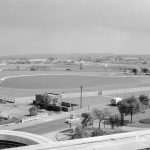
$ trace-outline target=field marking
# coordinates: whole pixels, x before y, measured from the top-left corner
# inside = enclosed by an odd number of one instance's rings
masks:
[[[0,84],[2,84],[2,82],[6,80],[12,78],[23,77],[27,77],[42,76],[55,76],[53,75],[60,76],[77,76],[81,77],[79,76],[86,77],[90,76],[92,77],[96,77],[109,78],[113,78],[111,79],[116,78],[123,78],[121,79],[126,78],[149,78],[149,76],[126,76],[118,75],[114,76],[106,75],[106,76],[99,74],[93,74],[93,72],[87,75],[85,73],[87,72],[84,72],[84,74],[80,73],[74,73],[74,72],[70,74],[64,73],[50,73],[42,74],[44,73],[40,74],[27,74],[23,75],[25,74],[21,75],[7,76],[0,79]],[[4,87],[0,87],[1,88],[2,88]]]
[[[37,74],[25,75],[21,75],[9,76],[1,78],[0,80],[3,81],[10,78],[22,77],[31,76],[42,76],[55,75],[80,75],[78,74],[55,74],[51,73],[53,74]]]
[[[105,75],[107,76],[103,75],[100,75],[96,74],[98,75],[91,74],[87,75],[74,73],[75,74],[61,74],[57,73],[59,74],[53,73],[50,74],[37,74],[23,75],[8,76],[7,76],[0,79],[1,82],[7,79],[12,78],[21,77],[36,76],[43,76],[54,75],[58,75],[59,76],[64,75],[69,76],[67,75],[71,76],[72,75],[81,76],[85,77],[83,76],[87,77],[85,76],[102,77],[113,78],[117,77],[115,78],[119,77],[117,78],[121,77],[120,78],[122,77],[123,78],[131,78],[129,77],[136,78],[141,78],[139,77],[144,78],[150,77],[148,76],[123,76],[119,75],[121,76],[117,76]]]

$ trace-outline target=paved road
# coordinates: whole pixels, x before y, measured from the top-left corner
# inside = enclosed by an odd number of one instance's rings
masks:
[[[65,122],[65,119],[61,119],[59,120],[58,120],[47,122],[44,123],[31,126],[22,128],[21,129],[17,129],[16,131],[20,131],[32,133],[37,134],[43,134],[48,133],[59,130],[64,129],[69,127],[69,125],[63,122]]]

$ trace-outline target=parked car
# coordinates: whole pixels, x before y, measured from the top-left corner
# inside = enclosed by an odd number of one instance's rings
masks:
[[[111,99],[111,105],[115,106],[119,103],[118,102],[122,101],[122,98],[120,97],[115,97]]]
[[[71,69],[67,68],[66,71],[73,71]]]
[[[69,123],[75,123],[80,122],[80,118],[74,115],[70,115],[70,118],[66,119],[66,121],[64,122]]]

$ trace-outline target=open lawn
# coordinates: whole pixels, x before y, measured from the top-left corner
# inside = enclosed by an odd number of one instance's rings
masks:
[[[0,72],[0,78],[11,76],[28,75],[37,75],[35,76],[23,76],[19,77],[9,78],[3,81],[0,85],[0,95],[15,96],[13,97],[22,96],[32,96],[38,93],[53,92],[61,93],[63,92],[67,93],[68,92],[80,92],[80,88],[81,84],[83,87],[83,91],[87,91],[109,89],[113,89],[126,88],[142,86],[149,86],[150,80],[149,76],[141,77],[131,77],[115,76],[110,72],[57,72],[53,72],[45,71],[47,72],[33,71],[4,71]]]
[[[83,97],[82,100],[83,107],[88,107],[88,105],[90,110],[90,106],[99,104],[104,105],[102,104],[109,105],[110,103],[110,98],[102,96],[97,96],[93,97]],[[80,98],[74,98],[70,99],[64,99],[63,101],[67,102],[72,103],[78,104],[80,107]]]
[[[127,77],[129,78],[119,77],[110,77],[98,76],[74,75],[39,75],[35,76],[27,76],[15,77],[9,78],[3,81],[2,82],[0,86],[3,87],[9,88],[26,89],[62,89],[79,88],[81,85],[86,88],[89,87],[96,87],[103,88],[108,86],[112,87],[112,86],[114,87],[118,85],[128,85],[132,83],[133,84],[139,84],[144,82],[145,81],[141,78],[133,78]],[[150,82],[150,79],[148,79],[149,80]]]
[[[150,109],[148,109],[144,112],[146,113],[140,113],[133,115],[133,123],[129,123],[128,126],[132,127],[145,128],[150,128],[150,124],[148,124],[140,123],[139,120],[149,118],[150,120]],[[130,115],[129,115],[125,117],[125,120],[129,120],[130,122]]]
[[[138,97],[142,94],[148,95],[150,98],[150,91],[144,91],[140,92],[129,93],[117,94],[108,95],[111,97],[111,96],[114,97],[118,97],[125,98],[133,96]]]

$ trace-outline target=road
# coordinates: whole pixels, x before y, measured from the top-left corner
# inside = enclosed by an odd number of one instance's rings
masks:
[[[23,126],[18,128],[16,128],[13,130],[27,132],[37,134],[44,134],[49,133],[60,130],[65,129],[69,127],[69,124],[64,123],[66,118],[68,118],[67,116],[65,117],[64,115],[63,119],[58,119],[54,118],[57,120],[53,120],[49,121],[44,119],[42,120],[44,121],[38,124],[30,125],[28,126],[27,124],[24,128]],[[106,108],[110,108],[110,106],[108,106],[109,100],[111,98],[107,98],[103,97],[104,99],[106,99],[102,101],[102,104],[96,104],[94,100],[92,101],[95,103],[95,107],[98,107],[100,109]],[[79,111],[77,111],[78,113],[74,115],[78,115],[76,116],[80,115],[82,113],[82,109],[81,111],[77,110]],[[83,112],[88,109],[86,107],[84,111],[83,109]],[[91,111],[94,107],[92,109],[92,105],[91,107],[90,105]],[[102,97],[100,97],[98,98],[103,98]],[[87,101],[88,103],[88,100]],[[44,122],[45,121],[47,122]]]
[[[19,129],[15,130],[17,131],[28,132],[28,133],[41,134],[49,133],[55,131],[67,128],[69,127],[69,124],[64,123],[65,121],[65,119],[62,119],[58,120],[47,122],[40,124],[35,125],[26,127]]]

